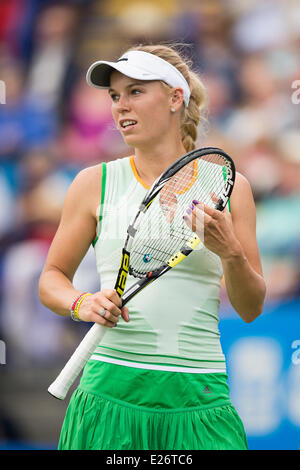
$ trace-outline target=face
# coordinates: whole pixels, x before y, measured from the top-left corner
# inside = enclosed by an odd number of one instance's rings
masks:
[[[160,81],[142,81],[130,78],[116,71],[111,74],[109,94],[112,100],[112,114],[117,126],[123,137],[127,145],[138,148],[158,143],[167,137],[170,125],[170,94]]]

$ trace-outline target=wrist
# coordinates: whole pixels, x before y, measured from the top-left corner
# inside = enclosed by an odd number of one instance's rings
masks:
[[[72,304],[70,308],[70,315],[73,321],[80,322],[81,320],[81,318],[79,316],[79,309],[81,305],[81,304],[87,296],[92,295],[92,294],[87,292],[80,294],[72,303]]]
[[[232,244],[228,249],[225,255],[221,257],[221,260],[226,263],[236,262],[241,259],[241,261],[245,259],[245,255],[242,248],[241,244],[237,240],[236,243]]]

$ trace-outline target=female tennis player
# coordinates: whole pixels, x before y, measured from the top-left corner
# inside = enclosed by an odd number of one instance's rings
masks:
[[[230,211],[219,212],[196,201],[186,210],[185,223],[197,232],[197,220],[204,220],[204,245],[169,273],[146,288],[122,308],[119,295],[113,288],[119,266],[120,256],[128,225],[145,193],[160,174],[177,159],[194,148],[206,98],[204,86],[185,59],[173,47],[148,45],[131,48],[116,62],[99,61],[92,64],[87,73],[88,84],[108,91],[111,97],[113,118],[126,143],[135,150],[131,156],[86,168],[77,175],[70,187],[65,200],[60,224],[51,246],[39,285],[39,293],[42,303],[58,314],[72,317],[75,321],[95,322],[107,327],[107,332],[86,366],[78,387],[72,395],[60,435],[59,449],[138,450],[218,450],[247,450],[247,440],[242,422],[229,397],[225,358],[221,347],[218,327],[221,279],[224,275],[228,295],[233,307],[246,323],[251,322],[262,312],[265,294],[265,288],[255,230],[255,207],[249,183],[238,173],[230,202]],[[76,290],[71,283],[76,270],[91,244],[94,248],[101,281],[101,291],[92,294]]]

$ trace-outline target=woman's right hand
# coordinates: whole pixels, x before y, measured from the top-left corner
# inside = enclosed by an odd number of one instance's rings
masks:
[[[81,321],[98,323],[100,325],[112,328],[117,325],[120,315],[127,322],[129,322],[129,310],[125,307],[121,307],[122,302],[120,297],[115,290],[108,289],[104,289],[94,294],[89,295],[84,298],[78,310],[78,316]],[[99,312],[102,312],[105,308],[105,313],[103,317]]]

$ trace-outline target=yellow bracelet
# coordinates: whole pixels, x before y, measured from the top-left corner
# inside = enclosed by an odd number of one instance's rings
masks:
[[[93,295],[89,293],[85,293],[87,294],[84,294],[80,297],[76,303],[74,310],[74,313],[75,317],[79,319],[80,320],[78,312],[79,312],[79,308],[81,304],[84,299],[85,298],[90,295]]]
[[[71,308],[71,317],[76,321],[81,321],[80,317],[79,316],[79,308],[81,304],[85,297],[86,297],[93,294],[90,293],[85,293],[78,297],[78,298]]]

